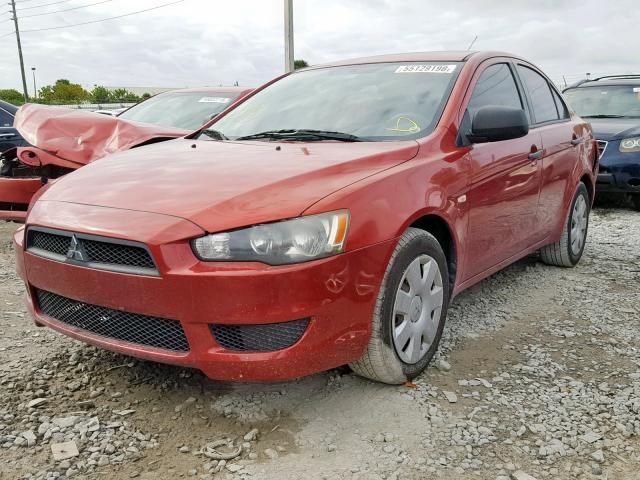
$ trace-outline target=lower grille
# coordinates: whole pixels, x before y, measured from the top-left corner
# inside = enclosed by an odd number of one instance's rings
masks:
[[[226,349],[235,351],[258,352],[263,352],[279,350],[290,347],[300,339],[308,326],[309,319],[307,318],[288,322],[256,325],[219,325],[221,324],[210,325],[210,329],[214,337],[219,344]]]
[[[48,316],[63,323],[104,337],[177,352],[189,352],[189,346],[180,322],[173,320],[120,311],[81,302],[36,288],[35,294],[40,310]]]

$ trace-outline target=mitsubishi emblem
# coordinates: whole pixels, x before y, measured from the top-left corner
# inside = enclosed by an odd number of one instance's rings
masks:
[[[75,235],[72,235],[70,245],[66,255],[68,258],[77,261],[85,262],[87,261],[85,253],[81,243],[80,243]]]

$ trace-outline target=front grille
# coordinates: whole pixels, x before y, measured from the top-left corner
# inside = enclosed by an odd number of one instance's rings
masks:
[[[144,245],[133,242],[103,238],[82,234],[74,234],[70,232],[36,228],[29,228],[27,238],[27,251],[36,255],[63,262],[72,262],[77,265],[100,269],[150,275],[158,275],[157,268],[149,251]]]
[[[597,158],[601,158],[603,155],[605,151],[608,144],[608,142],[603,140],[597,140],[598,153],[599,157]]]
[[[150,255],[145,249],[138,247],[126,245],[121,245],[91,240],[81,240],[90,261],[100,263],[121,265],[138,267],[143,268],[155,268],[155,265]]]
[[[70,246],[71,236],[66,236],[58,235],[40,231],[30,231],[28,248],[35,248],[59,255],[66,256]]]
[[[179,321],[131,313],[81,302],[36,288],[35,294],[39,308],[46,315],[67,325],[75,327],[94,334],[109,338],[141,345],[179,352],[189,352],[189,346],[183,328]]]
[[[210,325],[210,329],[215,339],[220,345],[226,349],[235,351],[258,352],[262,352],[280,350],[291,346],[301,338],[309,323],[309,318],[280,323],[253,325],[222,325],[220,324]]]

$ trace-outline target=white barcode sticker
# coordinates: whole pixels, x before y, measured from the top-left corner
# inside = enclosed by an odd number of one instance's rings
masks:
[[[395,71],[395,73],[453,73],[456,69],[456,65],[430,64],[414,64],[412,65],[403,65],[398,67]]]
[[[633,90],[634,93],[640,93],[640,88],[638,87],[634,87]]]
[[[199,100],[199,103],[220,103],[225,104],[230,102],[230,98],[224,97],[204,97]]]

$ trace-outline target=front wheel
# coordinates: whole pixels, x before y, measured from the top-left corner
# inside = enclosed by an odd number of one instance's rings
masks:
[[[564,226],[561,238],[558,242],[543,247],[540,251],[540,255],[543,262],[551,265],[563,267],[573,267],[578,263],[584,251],[588,229],[588,224],[590,209],[590,201],[586,186],[581,182],[572,201],[567,219]]]
[[[376,303],[372,323],[372,332],[367,351],[359,360],[350,365],[356,373],[367,378],[389,384],[401,384],[414,378],[424,370],[435,353],[441,337],[449,301],[449,279],[446,257],[437,239],[427,232],[419,229],[409,228],[400,239],[393,253],[385,274]]]

